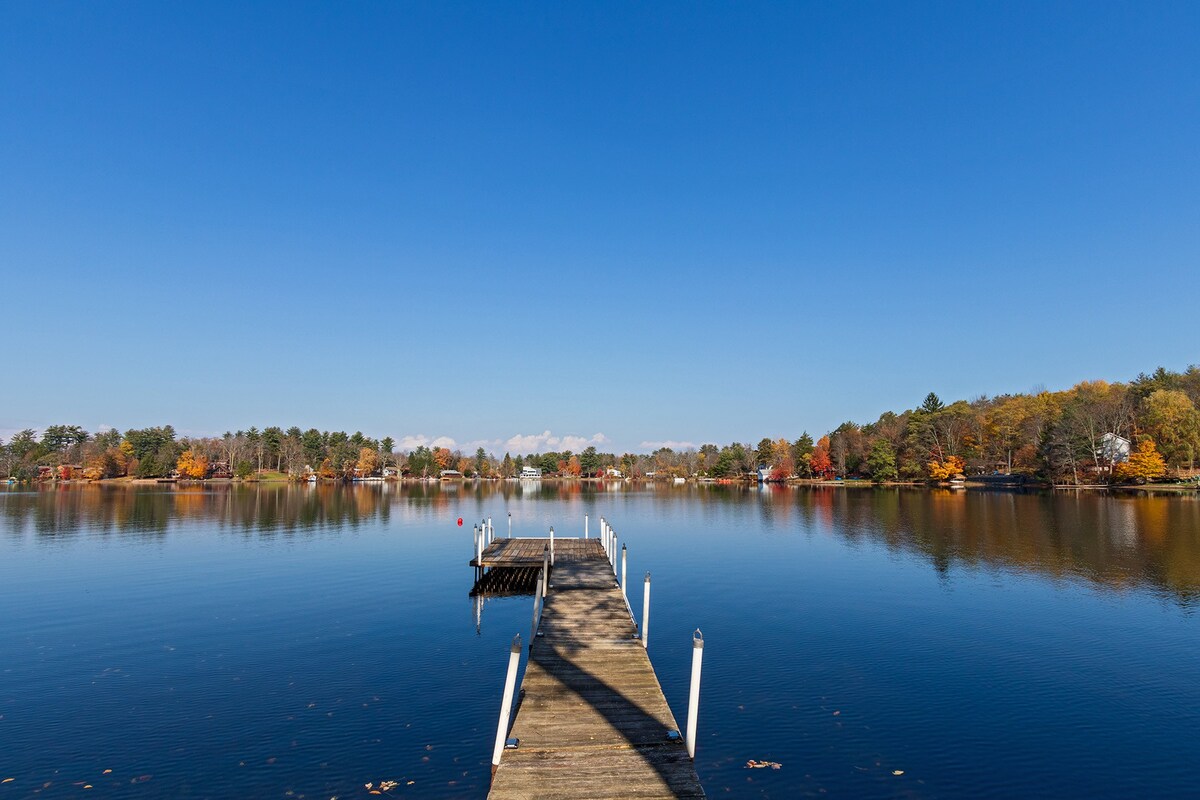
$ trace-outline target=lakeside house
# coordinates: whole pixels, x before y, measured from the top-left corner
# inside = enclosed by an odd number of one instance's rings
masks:
[[[460,471],[453,469],[445,469],[440,471],[439,476],[441,480],[446,481],[463,479],[463,475]]]
[[[541,479],[543,474],[541,468],[526,466],[521,469],[520,478],[523,479],[535,479],[533,480]]]
[[[1103,470],[1109,468],[1113,465],[1128,461],[1131,451],[1131,444],[1130,440],[1114,433],[1108,432],[1101,436],[1099,446],[1095,454],[1098,468]],[[1100,467],[1101,463],[1108,466]]]
[[[609,467],[605,472],[605,477],[610,478],[621,479],[624,477],[622,471],[614,467]]]

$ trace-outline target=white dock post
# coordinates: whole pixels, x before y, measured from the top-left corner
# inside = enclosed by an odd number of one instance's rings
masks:
[[[627,572],[627,549],[626,545],[622,545],[621,552],[621,587],[627,603],[628,603],[628,598],[626,578]]]
[[[698,707],[704,640],[701,632],[698,628],[693,635],[693,656],[687,722],[686,745],[689,756],[694,760],[698,714]]]
[[[499,765],[506,740],[518,665],[522,648],[519,633],[514,637],[511,647],[510,656],[503,694],[499,720],[492,761],[492,768],[493,774]]]
[[[648,571],[645,576],[644,588],[643,614],[640,635],[644,649],[648,649],[648,632],[649,622],[650,600],[651,575]]]
[[[584,537],[585,539],[589,538],[589,516],[585,513],[585,524],[584,533],[585,533]]]
[[[614,534],[613,538],[611,563],[615,577],[617,573],[617,557],[616,559],[618,539]]]
[[[492,518],[488,516],[487,520],[488,534],[488,543],[491,544],[494,540],[494,527],[492,523]]]
[[[547,595],[549,574],[550,558],[549,548],[548,545],[544,547],[542,572],[545,577],[542,586],[542,596],[544,599]]]
[[[508,512],[508,538],[511,539],[512,537],[512,516],[511,512]]]
[[[481,530],[476,526],[475,542],[476,544],[476,560],[478,568],[482,569],[483,536]]]
[[[538,576],[537,585],[537,590],[534,599],[531,626],[530,647],[532,647],[535,640],[540,617],[544,586],[546,576],[544,572],[540,572]]]
[[[551,525],[549,536],[549,552],[550,564],[553,565],[554,563],[554,529]]]

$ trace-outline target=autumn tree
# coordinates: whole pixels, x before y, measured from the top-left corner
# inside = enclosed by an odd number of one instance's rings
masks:
[[[195,453],[192,449],[188,449],[179,456],[175,467],[181,477],[196,479],[202,479],[207,476],[208,468],[208,460],[202,455]]]
[[[930,479],[939,481],[947,480],[961,473],[965,467],[965,461],[961,456],[948,456],[943,460],[931,460],[926,464]]]
[[[1175,389],[1157,389],[1144,400],[1144,421],[1146,432],[1160,451],[1166,463],[1177,467],[1186,464],[1194,466],[1196,453],[1200,448],[1200,413],[1193,402],[1184,391]]]
[[[581,477],[582,469],[580,456],[572,455],[568,460],[566,464],[566,474],[576,478]]]
[[[372,448],[364,446],[360,448],[358,457],[355,467],[356,474],[360,476],[365,477],[372,475],[378,471],[382,467],[380,453]]]
[[[433,449],[432,454],[433,460],[440,470],[450,469],[453,455],[450,450],[444,447],[438,447]]]
[[[833,476],[834,468],[828,450],[830,440],[828,436],[823,436],[817,443],[809,457],[809,468],[813,476],[820,479],[827,480]]]
[[[1114,468],[1114,474],[1118,479],[1132,481],[1140,483],[1164,476],[1167,472],[1167,467],[1152,438],[1145,436],[1139,440],[1137,449],[1130,454],[1128,460],[1117,464]]]

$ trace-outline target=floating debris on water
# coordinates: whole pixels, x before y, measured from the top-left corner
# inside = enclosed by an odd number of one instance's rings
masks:
[[[778,762],[762,760],[755,760],[751,759],[746,762],[746,768],[751,769],[757,769],[768,768],[776,770],[781,768],[782,764]]]

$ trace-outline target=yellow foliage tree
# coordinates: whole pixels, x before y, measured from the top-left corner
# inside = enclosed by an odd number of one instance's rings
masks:
[[[962,472],[965,466],[965,460],[958,456],[948,456],[944,461],[932,460],[928,462],[927,467],[931,479],[936,480],[946,480]]]
[[[208,466],[208,459],[202,455],[196,454],[193,450],[189,449],[183,452],[177,461],[176,468],[182,477],[197,479],[202,479],[207,476]]]
[[[364,477],[369,476],[378,471],[381,465],[379,452],[371,448],[364,447],[360,449],[359,457],[356,464],[356,469],[359,475]]]
[[[1142,482],[1164,476],[1167,472],[1167,467],[1152,438],[1143,436],[1139,441],[1137,450],[1131,453],[1127,461],[1115,465],[1114,474],[1118,479]]]

